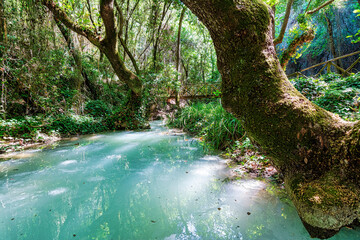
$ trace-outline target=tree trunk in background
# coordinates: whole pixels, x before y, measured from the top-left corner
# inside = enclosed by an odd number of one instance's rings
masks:
[[[333,57],[333,58],[337,58],[338,56],[336,52],[335,45],[335,43],[333,35],[333,29],[332,24],[326,12],[324,15],[324,16],[327,23],[327,28],[329,36],[329,43],[330,51]],[[339,74],[343,73],[339,70],[340,69],[335,68],[336,72]],[[336,63],[339,67],[339,61],[336,61]]]
[[[157,61],[159,42],[160,44],[161,33],[164,21],[167,13],[172,3],[173,2],[169,1],[168,4],[165,0],[162,12],[161,19],[156,32],[153,49],[153,67],[155,72],[158,72],[158,68],[157,64],[158,60]]]
[[[7,40],[7,32],[6,23],[5,8],[5,4],[4,0],[0,0],[0,45],[3,45]],[[1,47],[0,49],[0,58],[3,54],[3,50],[4,51]]]
[[[277,59],[272,34],[274,21],[271,9],[260,0],[182,0],[199,18],[208,29],[213,40],[218,59],[218,68],[222,76],[222,102],[225,109],[233,114],[241,121],[242,125],[251,139],[259,144],[262,148],[271,158],[277,169],[283,173],[287,190],[297,209],[299,214],[311,236],[323,238],[332,236],[341,228],[360,218],[360,191],[359,187],[360,177],[360,122],[348,122],[312,103],[297,91],[288,80]]]
[[[180,90],[182,85],[181,78],[180,70],[181,48],[181,32],[183,19],[185,14],[186,8],[184,7],[181,12],[179,22],[177,38],[176,51],[176,70],[178,74],[178,76],[177,81],[180,82]],[[176,105],[179,106],[180,102],[180,93],[178,92],[176,92]]]
[[[74,60],[75,64],[75,68],[77,71],[77,76],[75,84],[75,89],[81,92],[83,83],[85,82],[83,76],[83,70],[80,53],[75,49],[75,46],[73,41],[71,37],[71,33],[69,29],[65,28],[60,21],[55,18],[54,17],[55,22],[57,25],[66,42],[69,49],[69,51]]]
[[[343,39],[341,27],[345,25],[341,23],[342,18],[341,20],[339,9],[334,9],[335,15],[336,26],[338,34],[337,41],[337,52],[338,56],[342,56],[343,54],[341,47],[342,45],[343,47]],[[344,69],[344,67],[342,59],[341,58],[338,62],[340,67]]]
[[[58,19],[54,18],[55,22],[63,36],[66,42],[70,52],[74,60],[75,64],[75,68],[77,69],[78,75],[77,81],[75,84],[75,88],[80,92],[82,92],[82,88],[83,84],[85,84],[89,90],[91,95],[93,99],[98,99],[98,91],[96,87],[93,83],[91,83],[82,65],[81,54],[75,47],[74,43],[72,39],[70,30],[64,26],[63,25]]]
[[[181,12],[179,22],[177,38],[176,53],[176,69],[179,73],[180,70],[180,66],[181,52],[181,32],[183,19],[185,14],[186,8],[184,7]]]
[[[118,14],[119,14],[118,19],[119,23],[118,30],[118,37],[121,45],[124,51],[124,62],[125,60],[126,55],[128,55],[131,61],[137,75],[140,75],[140,71],[136,60],[135,58],[129,49],[127,45],[127,41],[125,41],[122,37],[123,33],[123,29],[126,24],[127,27],[128,23],[128,22],[123,15],[121,7],[118,5],[116,1],[115,0],[115,4]],[[128,31],[126,26],[126,32]],[[120,47],[119,45],[119,50],[117,51],[120,51]],[[127,39],[127,38],[128,37],[124,38]]]
[[[6,24],[5,9],[5,4],[4,0],[0,0],[0,58],[2,58],[3,58],[5,51],[5,47],[7,36]],[[0,68],[1,86],[1,92],[0,99],[1,103],[0,112],[0,116],[4,119],[6,119],[6,94],[5,77],[5,73],[4,60],[2,59],[1,62]]]

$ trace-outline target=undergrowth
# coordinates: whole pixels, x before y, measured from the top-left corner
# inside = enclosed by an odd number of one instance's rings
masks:
[[[235,144],[235,141],[244,136],[244,131],[239,121],[232,115],[224,110],[218,100],[209,103],[199,102],[195,102],[186,107],[176,114],[173,118],[169,119],[168,124],[171,127],[180,128],[191,134],[195,135],[208,143],[211,148],[223,150]]]
[[[130,109],[130,110],[123,106],[112,110],[110,108],[107,104],[100,100],[90,100],[85,107],[85,113],[81,115],[69,112],[62,114],[47,115],[43,114],[39,114],[32,116],[20,116],[4,120],[0,118],[0,139],[27,139],[36,140],[40,134],[52,135],[56,134],[57,135],[67,136],[81,134],[90,134],[113,130],[136,129],[143,124],[138,116]]]
[[[340,75],[331,73],[331,74],[324,75],[318,78],[304,78],[304,77],[293,79],[291,81],[297,89],[309,99],[321,107],[329,111],[337,114],[347,120],[355,120],[360,119],[360,113],[359,109],[360,105],[360,74],[354,74],[345,78]]]

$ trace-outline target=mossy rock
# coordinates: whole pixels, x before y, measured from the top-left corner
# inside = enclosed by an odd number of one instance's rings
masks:
[[[322,238],[328,238],[335,234],[344,226],[350,225],[360,217],[358,213],[359,207],[360,191],[358,187],[349,181],[343,181],[339,173],[340,172],[338,168],[334,168],[333,170],[328,172],[318,179],[310,181],[303,180],[301,174],[298,175],[286,180],[286,187],[291,197],[293,202],[297,209],[299,215],[310,234],[310,235]]]

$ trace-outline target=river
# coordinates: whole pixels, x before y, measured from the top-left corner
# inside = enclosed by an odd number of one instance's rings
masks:
[[[205,155],[202,147],[197,141],[186,135],[173,135],[160,121],[152,122],[152,130],[116,132],[83,137],[72,141],[62,141],[58,146],[51,149],[42,149],[25,151],[16,158],[0,163],[0,240],[25,239],[43,240],[52,239],[166,239],[218,239],[299,240],[311,239],[302,224],[292,204],[287,199],[280,199],[266,182],[258,180],[227,181],[228,170],[225,161],[217,156]],[[360,232],[345,228],[331,239],[360,239]]]

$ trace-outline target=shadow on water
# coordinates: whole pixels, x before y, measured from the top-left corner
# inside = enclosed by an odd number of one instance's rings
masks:
[[[268,185],[264,182],[256,180],[248,180],[232,182],[226,181],[227,168],[225,162],[218,157],[205,155],[201,145],[186,135],[173,135],[159,121],[152,123],[152,130],[136,132],[120,132],[89,136],[71,141],[65,141],[55,148],[38,151],[26,151],[22,157],[0,163],[0,239],[245,239],[273,240],[280,239],[310,239],[292,205],[267,191]],[[360,239],[360,231],[345,229],[331,239]]]

